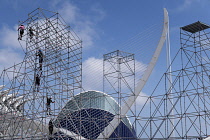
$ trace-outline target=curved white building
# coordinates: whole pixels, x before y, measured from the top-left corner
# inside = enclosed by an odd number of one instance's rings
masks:
[[[67,130],[75,133],[85,138],[90,139],[96,139],[99,135],[109,123],[109,122],[113,120],[114,116],[120,111],[120,107],[114,99],[110,96],[102,92],[98,91],[87,91],[79,94],[70,100],[68,102],[64,107],[62,111],[59,114],[57,118],[54,122],[55,127],[60,128],[67,129]],[[111,138],[121,138],[124,140],[133,138],[134,139],[136,138],[136,134],[134,129],[131,124],[128,118],[124,117],[126,118],[122,118],[120,123],[110,137]]]

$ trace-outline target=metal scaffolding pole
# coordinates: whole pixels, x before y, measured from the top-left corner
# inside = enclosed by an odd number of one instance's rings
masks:
[[[150,102],[150,115],[142,117],[142,113],[149,109],[145,106],[141,109],[141,113],[137,116],[141,129],[139,137],[143,138],[154,139],[203,139],[208,137],[210,132],[209,125],[210,127],[209,118],[210,120],[209,111],[210,100],[209,91],[209,68],[210,64],[209,55],[210,54],[209,49],[210,42],[209,35],[209,30],[210,26],[199,21],[186,26],[181,27],[180,35],[181,47],[172,62],[175,66],[173,71],[170,70],[170,66],[158,84],[150,97],[148,97],[148,102]],[[165,83],[165,90],[164,94],[156,94],[162,91],[161,85],[162,81]],[[172,126],[173,124],[173,129],[167,129]],[[174,79],[171,83],[171,76]],[[150,130],[150,135],[148,135],[148,130]]]
[[[48,126],[49,120],[55,120],[65,104],[67,103],[68,99],[74,97],[75,94],[82,91],[82,42],[70,27],[66,25],[66,24],[59,13],[45,10],[45,9],[39,8],[28,14],[28,19],[19,22],[19,25],[25,25],[25,31],[22,38],[19,42],[24,51],[25,55],[24,59],[22,62],[4,70],[0,78],[3,79],[4,89],[8,89],[11,90],[11,94],[19,93],[14,96],[20,97],[19,102],[19,106],[15,105],[18,103],[13,103],[13,109],[10,109],[4,113],[3,123],[5,127],[1,128],[2,138],[7,139],[20,139],[18,138],[34,139],[38,138],[42,139],[50,137]],[[22,109],[17,110],[16,107],[21,107]],[[59,137],[62,135],[58,133],[57,136]]]

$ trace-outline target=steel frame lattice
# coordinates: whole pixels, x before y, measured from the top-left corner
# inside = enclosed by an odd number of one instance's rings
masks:
[[[49,137],[48,126],[49,120],[56,118],[58,114],[69,99],[82,90],[82,42],[76,34],[72,30],[70,26],[67,26],[65,22],[62,18],[59,13],[46,10],[39,8],[28,14],[27,20],[18,23],[25,25],[25,32],[23,38],[19,42],[21,46],[24,50],[25,56],[22,62],[4,70],[1,75],[2,84],[5,85],[4,89],[9,89],[10,93],[20,98],[22,103],[20,111],[14,110],[10,105],[8,111],[2,112],[1,124],[3,124],[0,130],[2,135],[0,139],[43,139]],[[51,103],[51,107],[47,107],[46,103],[48,98],[52,98],[53,103]],[[43,54],[43,62],[40,61],[40,57],[38,53],[40,49]],[[30,36],[29,28],[33,28],[34,35]],[[36,78],[37,74],[40,79],[40,84],[36,84]]]
[[[103,91],[115,99],[119,105],[121,107],[130,96],[134,96],[135,80],[135,59],[134,54],[117,50],[116,51],[108,53],[109,54],[104,54],[103,59]],[[123,132],[114,132],[114,135],[116,135],[116,139],[133,139],[133,137],[124,137],[118,136]],[[136,112],[134,111],[132,115],[127,116],[128,120],[132,119],[133,121]],[[121,114],[121,108],[120,110],[116,110],[115,114]],[[119,116],[121,117],[117,120],[120,121],[126,116]],[[123,127],[117,130],[122,131]],[[132,124],[130,125],[134,126],[136,125]],[[132,135],[137,135],[135,134],[134,134]]]
[[[181,47],[173,61],[172,64],[173,71],[171,73],[169,70],[165,73],[153,92],[151,96],[148,97],[147,101],[140,111],[139,115],[137,117],[138,123],[137,127],[139,127],[138,136],[139,138],[152,139],[201,139],[209,137],[210,131],[210,119],[209,112],[210,98],[209,94],[210,82],[209,78],[210,56],[209,57],[210,52],[209,47],[210,47],[209,26],[200,22],[197,22],[180,28],[180,35]],[[179,65],[173,66],[177,61]],[[165,91],[162,90],[163,86],[165,87]],[[160,94],[160,92],[164,92],[166,94]],[[171,78],[173,79],[171,83]]]

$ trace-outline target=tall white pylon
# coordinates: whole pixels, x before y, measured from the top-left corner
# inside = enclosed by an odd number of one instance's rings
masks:
[[[165,60],[167,60],[166,64],[167,62],[168,76],[169,78],[167,82],[169,83],[167,83],[168,87],[167,86],[168,90],[168,99],[171,100],[167,102],[167,105],[168,107],[170,111],[173,106],[173,96],[172,92],[173,94],[172,87],[172,76],[171,74],[172,70],[171,61],[170,48],[171,50],[170,45],[170,40],[169,25],[169,16],[168,18],[168,28],[166,42],[166,49],[167,59]],[[170,129],[169,133],[171,133],[171,137],[174,137],[175,135],[173,129],[174,131],[174,119],[172,119],[170,125]],[[174,115],[174,111],[172,110],[171,114],[172,116]]]

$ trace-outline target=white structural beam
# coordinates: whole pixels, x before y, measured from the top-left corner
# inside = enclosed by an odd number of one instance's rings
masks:
[[[129,111],[131,107],[135,102],[137,98],[141,92],[149,77],[152,72],[153,69],[157,61],[163,46],[167,36],[168,30],[168,13],[165,7],[164,10],[164,22],[162,34],[155,52],[154,53],[152,58],[143,76],[140,80],[135,89],[134,96],[132,95],[128,98],[124,105],[121,109],[121,114],[117,116],[115,116],[113,120],[110,123],[99,136],[97,139],[106,139],[110,137],[110,136],[114,131],[119,124],[120,122],[120,118],[125,117],[127,112]]]
[[[27,102],[33,99],[27,99],[25,100],[20,100],[16,102],[13,106],[13,109],[18,110],[18,107],[25,104]]]
[[[79,135],[74,133],[74,132],[61,128],[55,128],[57,132],[58,131],[59,131],[65,134],[66,135],[70,136],[72,138],[80,140],[87,140],[87,139]]]
[[[9,88],[8,90],[0,91],[0,98],[1,98],[8,94],[9,92]]]
[[[10,94],[7,96],[3,97],[2,101],[4,102],[8,102],[14,98],[15,98],[18,93],[17,91],[16,93]]]
[[[16,98],[13,98],[13,99],[9,101],[9,105],[12,106],[13,106],[21,100],[22,100],[24,96],[20,96]]]
[[[5,86],[6,85],[0,85],[0,90],[2,90]]]

